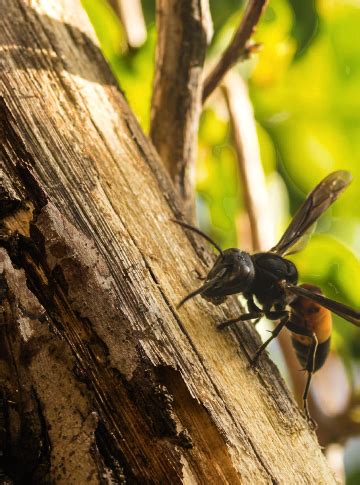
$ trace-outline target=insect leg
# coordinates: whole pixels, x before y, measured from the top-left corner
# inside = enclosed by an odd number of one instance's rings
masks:
[[[264,311],[257,306],[254,301],[253,295],[247,294],[243,296],[245,296],[247,304],[248,313],[242,315],[234,319],[228,320],[220,323],[217,327],[220,331],[240,321],[252,320],[256,320],[255,325],[264,315]],[[279,318],[281,317],[276,317]]]
[[[265,311],[265,316],[270,320],[278,320],[283,318],[288,317],[289,312],[287,310],[281,309],[283,310],[271,311]]]
[[[243,295],[246,298],[248,311],[250,313],[261,312],[261,310],[255,303],[253,295],[248,293]]]
[[[240,316],[234,319],[229,320],[222,322],[217,325],[218,330],[222,330],[240,321],[252,320],[261,318],[264,314],[260,309],[259,311],[251,313],[247,313]]]
[[[264,311],[262,310],[255,304],[253,295],[243,295],[246,297],[247,303],[248,312],[250,313],[254,313],[258,312],[260,314],[259,315],[254,322],[251,322],[255,325],[257,325],[259,321],[260,321],[264,314]]]
[[[282,313],[282,317],[280,321],[273,331],[272,330],[271,335],[259,348],[252,359],[251,364],[252,366],[256,366],[259,358],[270,342],[278,336],[281,330],[285,327],[288,322],[289,318],[289,314],[290,313],[285,310],[281,312],[270,312],[273,313]]]
[[[306,368],[308,375],[306,384],[303,395],[303,400],[304,410],[306,417],[308,421],[315,430],[317,426],[316,423],[311,417],[308,408],[308,404],[307,400],[312,376],[315,370],[316,354],[317,349],[318,345],[318,341],[317,337],[314,332],[311,337],[312,337],[312,342],[311,346],[309,350],[308,358]]]

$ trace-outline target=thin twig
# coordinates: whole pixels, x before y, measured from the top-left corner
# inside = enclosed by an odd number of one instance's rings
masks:
[[[132,48],[138,48],[146,42],[147,32],[141,2],[141,0],[113,0],[116,6],[126,34],[128,45]]]
[[[248,94],[246,85],[238,73],[229,73],[224,82],[224,91],[232,126],[234,142],[240,172],[245,205],[251,227],[252,251],[268,250],[274,244],[274,226],[269,208],[265,178],[261,161],[253,110]]]
[[[269,0],[249,0],[243,17],[240,26],[236,31],[230,43],[223,53],[220,59],[213,69],[205,79],[202,98],[203,103],[219,84],[226,73],[235,63],[244,58],[248,57],[254,47],[248,42],[253,32],[268,1]]]

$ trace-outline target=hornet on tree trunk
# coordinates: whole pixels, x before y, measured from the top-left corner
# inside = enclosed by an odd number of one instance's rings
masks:
[[[270,338],[264,342],[254,355],[251,363],[255,366],[260,356],[270,342],[286,327],[293,333],[293,344],[299,360],[308,374],[308,379],[304,394],[304,407],[307,418],[312,423],[307,406],[307,396],[312,374],[322,366],[328,353],[331,331],[331,314],[328,309],[355,325],[360,326],[360,312],[324,296],[319,288],[309,285],[297,285],[298,273],[295,265],[283,257],[301,249],[315,222],[351,182],[351,173],[342,170],[331,173],[316,186],[298,210],[278,243],[270,251],[251,254],[236,248],[231,248],[223,251],[219,246],[200,230],[178,220],[174,221],[186,228],[194,231],[202,236],[214,246],[220,253],[202,286],[189,294],[179,303],[178,308],[194,296],[199,295],[216,305],[220,304],[230,295],[241,293],[246,299],[248,312],[235,319],[220,323],[217,328],[222,329],[239,321],[250,320],[257,320],[264,316],[271,320],[280,320]]]

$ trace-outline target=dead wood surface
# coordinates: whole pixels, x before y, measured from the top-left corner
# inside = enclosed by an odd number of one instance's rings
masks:
[[[204,275],[212,261],[205,250],[169,219],[179,216],[179,204],[173,186],[150,143],[146,140],[107,68],[79,2],[72,0],[0,1],[0,36],[2,49],[0,106],[1,160],[0,209],[1,219],[0,288],[1,349],[0,370],[1,474],[11,479],[31,478],[34,483],[161,483],[327,484],[335,482],[322,453],[274,365],[264,356],[258,373],[249,368],[249,361],[260,341],[254,329],[246,322],[233,331],[217,332],[215,323],[235,316],[241,310],[234,300],[220,309],[195,298],[178,312],[175,308],[181,297],[199,284],[193,269]]]

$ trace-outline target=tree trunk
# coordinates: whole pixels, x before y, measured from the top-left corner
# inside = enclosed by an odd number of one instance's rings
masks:
[[[259,344],[259,336],[247,322],[233,331],[217,332],[216,323],[236,316],[241,309],[235,299],[219,308],[195,298],[177,313],[176,305],[180,298],[199,284],[193,269],[205,274],[212,260],[205,250],[169,219],[179,216],[179,205],[171,182],[151,145],[141,131],[104,62],[87,19],[78,2],[73,0],[1,0],[0,36],[3,51],[0,102],[1,154],[0,214],[1,218],[0,249],[1,356],[0,365],[0,461],[3,483],[202,483],[207,484],[232,483],[335,483],[322,453],[273,364],[264,356],[258,372],[249,368],[249,360]]]

